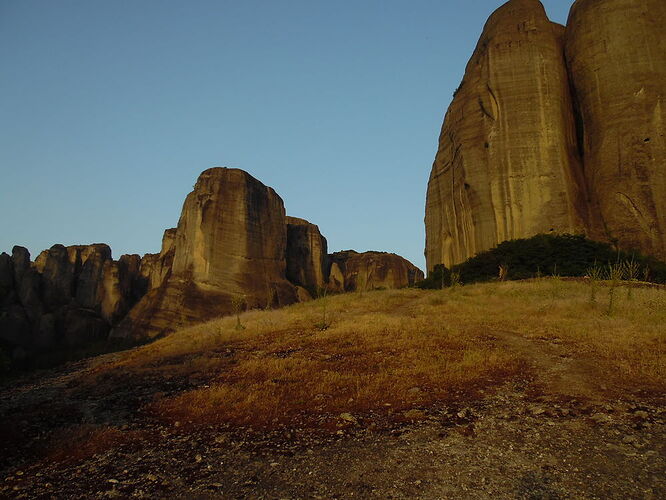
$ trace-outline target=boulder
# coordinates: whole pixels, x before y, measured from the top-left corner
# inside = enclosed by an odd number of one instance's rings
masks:
[[[287,217],[287,226],[286,277],[292,283],[306,289],[312,296],[316,296],[326,286],[327,248],[327,242],[320,232],[318,226],[303,219],[292,217]]]
[[[426,258],[428,270],[441,263],[449,267],[505,240],[532,236],[539,233],[584,231],[589,217],[568,79],[563,53],[563,27],[549,21],[539,0],[511,0],[494,12],[488,21],[465,71],[464,77],[446,114],[439,141],[439,146],[428,183],[425,220],[426,228]]]
[[[662,0],[577,0],[572,7],[567,25],[565,50],[567,63],[576,98],[580,140],[585,162],[585,177],[590,189],[591,203],[600,216],[602,222],[590,230],[593,237],[610,241],[625,249],[636,249],[666,261],[666,62],[666,38],[663,33],[666,22],[666,3]]]
[[[345,291],[366,291],[376,289],[395,289],[411,286],[424,278],[423,272],[407,260],[402,257],[392,253],[368,251],[370,252],[359,253],[352,250],[333,253],[329,256],[332,262],[331,269],[335,265],[343,276],[342,285]],[[334,280],[339,283],[337,276]]]

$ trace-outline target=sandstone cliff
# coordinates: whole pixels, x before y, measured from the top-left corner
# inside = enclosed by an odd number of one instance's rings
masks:
[[[441,263],[451,266],[507,240],[551,232],[581,233],[664,258],[666,227],[666,182],[663,96],[666,89],[666,43],[662,34],[666,4],[659,0],[577,0],[572,9],[567,30],[549,21],[539,0],[510,0],[490,16],[470,61],[462,82],[446,115],[428,187],[426,206],[426,257],[428,270]]]
[[[147,291],[160,287],[167,279],[171,271],[175,249],[175,244],[176,228],[171,228],[164,231],[160,253],[154,254],[146,254],[142,257],[140,265],[140,274],[145,283]]]
[[[511,0],[490,17],[467,67],[463,80],[446,115],[428,187],[426,206],[426,257],[428,270],[440,262],[448,266],[462,261],[505,240],[551,231],[573,232],[582,228],[581,187],[577,178],[580,174],[568,81],[563,59],[562,26],[550,23],[539,0]]]
[[[409,262],[394,254],[375,252],[358,253],[350,251],[327,255],[327,242],[317,226],[305,220],[286,216],[282,200],[273,190],[242,170],[225,168],[212,168],[202,173],[184,203],[177,227],[165,230],[160,253],[143,255],[124,255],[115,262],[108,246],[103,244],[65,246],[55,245],[41,253],[32,264],[26,248],[15,247],[11,256],[0,253],[0,347],[9,349],[16,357],[34,352],[81,345],[108,337],[136,339],[161,335],[182,327],[231,313],[238,309],[276,307],[310,299],[322,289],[338,292],[410,286],[423,277],[423,273]]]
[[[105,339],[111,327],[127,314],[143,293],[139,277],[140,260],[138,256],[123,255],[118,262],[112,260],[110,248],[104,244],[68,246],[55,245],[41,253],[33,264],[30,260],[30,255],[26,248],[17,246],[13,248],[12,255],[0,254],[0,344],[18,359],[33,352],[52,350],[62,347],[72,347],[84,345],[92,341]]]
[[[347,292],[356,291],[364,291],[376,289],[395,289],[411,286],[424,278],[423,272],[401,256],[395,254],[383,252],[367,252],[359,253],[352,250],[333,253],[329,256],[331,263],[331,278],[329,282],[331,291]]]
[[[566,57],[577,100],[586,179],[590,187],[592,202],[602,221],[601,227],[591,228],[591,235],[613,242],[624,248],[637,249],[666,260],[666,37],[664,33],[666,22],[666,2],[659,0],[577,0],[571,9],[566,34]]]
[[[211,168],[201,174],[193,190],[185,200],[173,243],[173,263],[167,279],[159,286],[150,291],[114,332],[114,336],[154,336],[190,324],[233,312],[233,300],[242,299],[246,308],[286,305],[297,301],[297,289],[286,278],[287,223],[282,199],[273,190],[242,170],[225,168]]]
[[[291,283],[303,287],[313,296],[317,296],[321,289],[326,286],[327,256],[327,241],[321,234],[317,225],[312,224],[305,220],[293,217],[287,217],[287,251],[286,255],[287,265],[286,276]]]

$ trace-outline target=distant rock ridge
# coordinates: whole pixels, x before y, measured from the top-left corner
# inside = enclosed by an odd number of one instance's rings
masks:
[[[666,39],[661,32],[666,21],[666,3],[660,0],[577,0],[572,7],[567,28],[550,22],[539,0],[511,0],[495,11],[488,20],[445,118],[428,186],[425,216],[427,270],[441,263],[449,267],[507,240],[532,236],[539,233],[580,233],[661,258],[666,258],[666,150],[664,132],[666,81]]]
[[[104,244],[65,246],[57,244],[42,252],[32,264],[28,250],[19,246],[14,246],[11,257],[5,253],[0,254],[0,346],[8,347],[17,359],[36,351],[49,351],[61,347],[73,348],[106,338],[112,326],[125,316],[142,295],[143,284],[139,272],[139,255],[124,255],[117,261],[112,261],[110,248]]]
[[[117,261],[112,259],[111,249],[105,244],[63,246],[55,245],[44,251],[32,263],[27,249],[15,246],[11,255],[0,253],[0,348],[18,358],[41,352],[77,347],[108,338],[152,338],[186,326],[230,313],[236,309],[278,307],[318,296],[325,291],[338,292],[410,286],[424,275],[414,266],[398,255],[376,252],[359,253],[351,251],[328,254],[326,241],[316,225],[302,219],[286,216],[283,201],[272,189],[242,170],[216,167],[204,171],[185,200],[177,227],[165,230],[159,254],[122,255]]]
[[[392,253],[372,251],[360,253],[350,250],[333,253],[329,257],[331,264],[330,273],[334,279],[330,281],[330,290],[342,292],[365,291],[380,289],[393,289],[411,286],[424,278],[424,272],[402,257]]]

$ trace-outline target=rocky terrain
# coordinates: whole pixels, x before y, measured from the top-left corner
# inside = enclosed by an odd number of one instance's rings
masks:
[[[15,246],[11,255],[0,253],[0,350],[19,363],[36,355],[82,347],[107,339],[138,341],[158,336],[182,327],[241,310],[282,306],[311,299],[326,291],[335,293],[410,286],[424,274],[401,256],[379,252],[327,254],[327,243],[317,226],[303,219],[286,216],[283,201],[273,189],[240,169],[212,168],[203,172],[185,201],[177,227],[165,230],[160,252],[156,254],[124,255],[115,261],[107,244],[69,246],[57,245],[41,253],[32,263],[27,249]]]
[[[634,249],[663,260],[666,256],[666,139],[664,134],[666,79],[666,40],[661,29],[666,20],[666,5],[661,0],[577,0],[573,6],[566,28],[549,21],[539,0],[509,0],[489,18],[445,118],[429,182],[426,205],[426,257],[428,270],[441,263],[449,267],[507,240],[533,236],[538,233],[583,233],[596,240],[607,241],[629,250]]]
[[[141,349],[90,359],[41,374],[24,377],[4,386],[0,398],[2,479],[0,494],[3,498],[522,498],[526,499],[585,498],[663,498],[666,494],[666,410],[663,394],[622,375],[616,379],[605,372],[607,360],[612,360],[609,369],[625,373],[616,345],[603,360],[588,343],[588,336],[602,333],[569,332],[565,316],[551,311],[585,306],[583,294],[579,306],[569,305],[573,287],[553,300],[551,282],[470,289],[462,294],[455,291],[364,294],[357,307],[388,311],[376,318],[380,326],[392,317],[419,318],[420,303],[440,312],[451,327],[468,329],[479,319],[468,313],[469,304],[487,302],[488,292],[500,297],[488,312],[496,318],[517,292],[533,295],[538,307],[550,307],[541,323],[527,319],[525,328],[505,329],[496,325],[479,333],[492,348],[516,356],[525,365],[517,375],[485,384],[481,390],[463,390],[437,402],[401,408],[389,393],[381,394],[372,407],[362,411],[318,413],[321,422],[332,422],[333,426],[314,426],[306,414],[269,428],[213,423],[206,425],[167,420],[147,410],[154,401],[215,384],[215,368],[198,372],[193,358],[180,359],[182,369],[160,374],[156,367],[140,371],[119,364],[139,356]],[[272,343],[244,354],[265,363],[298,355],[299,346],[285,352],[279,339],[285,323],[275,323]],[[211,349],[231,360],[249,346],[231,341]],[[636,319],[628,310],[609,322],[614,337]],[[435,388],[414,378],[408,393],[415,401]],[[662,299],[663,291],[646,291],[643,304]],[[270,311],[255,315],[258,322],[281,321]],[[384,335],[386,348],[397,341],[393,335]],[[339,367],[329,360],[331,370],[346,369],[343,358]],[[638,351],[645,346],[635,339],[630,347]],[[329,356],[348,356],[328,349]],[[320,403],[316,397],[309,403],[313,409]],[[593,307],[587,314],[597,316]]]

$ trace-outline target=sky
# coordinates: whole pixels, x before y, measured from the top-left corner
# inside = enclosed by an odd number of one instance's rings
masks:
[[[184,199],[201,171],[214,166],[239,167],[277,191],[284,201],[287,213],[318,225],[331,251],[347,249],[396,252],[424,269],[424,211],[427,183],[443,118],[488,16],[504,2],[500,0],[234,0],[0,0],[0,251],[10,252],[15,244],[27,247],[33,256],[56,243],[68,244],[109,243],[114,254],[159,252],[163,229],[176,226]],[[550,20],[565,23],[572,0],[544,0]]]

